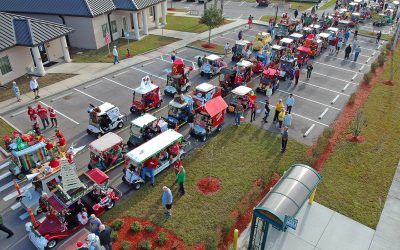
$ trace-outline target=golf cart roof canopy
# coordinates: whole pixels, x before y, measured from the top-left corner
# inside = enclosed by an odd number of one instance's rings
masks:
[[[399,1],[393,1],[392,3],[395,5],[399,5]]]
[[[278,45],[274,45],[273,44],[272,49],[277,50],[281,50],[284,48],[282,46]]]
[[[169,129],[143,144],[127,153],[126,155],[130,160],[135,162],[139,165],[151,157],[157,154],[161,151],[165,149],[179,140],[183,138],[183,135],[171,129]]]
[[[104,152],[108,150],[114,146],[123,142],[123,139],[115,133],[110,132],[97,139],[89,144],[89,150],[94,153],[99,153],[97,154]]]
[[[211,54],[207,56],[206,59],[210,61],[214,61],[220,59],[221,59],[221,57],[217,55],[213,54]]]
[[[363,2],[363,0],[354,0],[355,3],[359,3]]]
[[[326,33],[321,33],[317,36],[324,38],[326,38],[330,37],[330,34]]]
[[[136,126],[134,127],[142,128],[158,119],[152,115],[148,113],[145,113],[145,114],[131,121],[131,125]]]
[[[212,99],[205,104],[205,108],[206,112],[211,116],[209,117],[213,117],[227,108],[228,106],[224,99],[220,96],[216,96],[218,97]]]
[[[305,27],[304,26],[303,31],[311,32],[311,28],[309,27]]]
[[[342,12],[346,12],[349,11],[345,8],[341,8],[343,9],[339,9],[339,12],[344,13]]]
[[[321,26],[317,24],[313,24],[309,26],[310,28],[319,29]]]
[[[309,47],[301,46],[297,48],[298,51],[306,53],[310,53],[311,51],[311,49]]]
[[[236,88],[232,90],[232,93],[236,95],[243,96],[251,92],[252,90],[252,89],[246,86],[240,86],[236,87]]]
[[[340,20],[339,23],[342,24],[346,24],[346,25],[350,23],[350,21],[346,20]]]
[[[250,43],[250,41],[244,40],[237,40],[235,43],[235,44],[245,46]]]
[[[134,89],[134,92],[140,94],[146,94],[158,88],[159,87],[151,83],[151,80],[149,76],[147,76],[142,78],[140,86]]]
[[[326,30],[336,33],[338,32],[338,28],[333,27],[330,27]]]
[[[353,16],[355,16],[359,17],[361,14],[357,12],[352,13]]]
[[[283,38],[279,41],[282,43],[290,44],[294,41],[292,40],[294,39],[286,38],[287,37]]]
[[[301,34],[297,33],[293,33],[289,36],[294,38],[297,39],[301,38],[304,36]]]
[[[243,61],[239,61],[237,64],[237,66],[242,67],[246,67],[246,68],[251,66],[254,65],[250,62],[246,60],[241,60]]]
[[[208,83],[202,83],[199,85],[195,87],[197,88],[195,88],[197,91],[205,93],[208,92],[213,89],[216,88],[216,87]]]
[[[107,102],[104,103],[97,107],[100,109],[100,112],[97,113],[97,116],[101,116],[105,114],[106,114],[106,112],[114,108],[115,107],[114,105]]]
[[[351,6],[358,6],[359,3],[355,2],[352,2],[348,4]]]

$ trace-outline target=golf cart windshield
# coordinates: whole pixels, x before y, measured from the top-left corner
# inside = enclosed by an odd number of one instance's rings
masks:
[[[136,136],[134,137],[141,138],[142,136],[142,129],[136,126],[131,126],[131,135]]]

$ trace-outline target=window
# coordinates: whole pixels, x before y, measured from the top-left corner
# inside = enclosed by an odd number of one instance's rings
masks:
[[[8,56],[5,56],[0,58],[0,70],[2,75],[6,75],[6,74],[11,72],[12,70],[12,69]]]
[[[103,38],[107,37],[106,36],[106,34],[108,30],[108,25],[107,24],[103,24],[102,26]]]
[[[118,32],[117,29],[117,25],[116,20],[112,21],[111,22],[111,27],[112,33],[117,33]]]

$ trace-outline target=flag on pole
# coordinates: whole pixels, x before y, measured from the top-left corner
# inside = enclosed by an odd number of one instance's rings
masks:
[[[108,31],[106,32],[105,41],[107,45],[108,45],[110,41],[110,36]]]

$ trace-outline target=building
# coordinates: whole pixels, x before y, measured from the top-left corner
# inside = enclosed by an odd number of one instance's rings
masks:
[[[67,36],[67,42],[70,47],[89,49],[97,49],[106,45],[106,40],[111,42],[123,36],[127,33],[131,39],[139,40],[142,34],[147,34],[150,27],[154,27],[158,28],[160,24],[160,16],[163,24],[166,24],[167,0],[65,0],[0,0],[0,11],[26,15],[32,17],[62,24],[74,29],[74,32]]]
[[[0,12],[0,84],[4,84],[13,80],[29,72],[41,76],[45,75],[44,65],[48,62],[63,58],[66,62],[70,62],[70,57],[65,37],[72,29],[60,24],[8,13]]]

